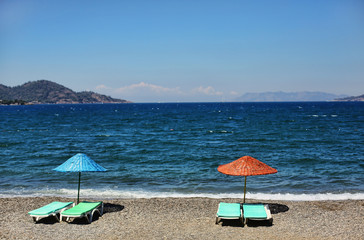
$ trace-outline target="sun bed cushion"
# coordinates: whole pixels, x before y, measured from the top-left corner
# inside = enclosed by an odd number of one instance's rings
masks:
[[[74,203],[72,202],[58,202],[56,201],[49,204],[34,210],[33,210],[27,213],[30,215],[33,215],[38,216],[36,215],[43,216],[48,215],[56,212]]]
[[[228,218],[241,217],[241,208],[240,203],[228,203],[220,202],[219,205],[217,216],[218,217]]]
[[[264,219],[267,219],[267,215],[266,210],[263,204],[243,204],[243,210],[244,218]]]
[[[90,211],[91,211],[99,206],[103,202],[82,202],[80,203],[74,207],[66,210],[62,212],[62,215],[67,216],[78,216],[86,213]]]

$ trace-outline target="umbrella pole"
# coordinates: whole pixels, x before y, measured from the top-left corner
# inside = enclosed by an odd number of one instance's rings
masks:
[[[78,204],[79,203],[79,199],[80,187],[81,173],[82,172],[79,172],[79,176],[78,189],[77,203]]]
[[[244,199],[243,203],[245,203],[246,191],[246,184],[247,176],[245,176],[245,180],[244,189]]]

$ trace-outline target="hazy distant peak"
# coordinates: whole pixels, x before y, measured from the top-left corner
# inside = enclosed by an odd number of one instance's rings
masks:
[[[338,95],[329,93],[321,92],[312,92],[308,91],[296,92],[288,92],[279,91],[275,92],[252,93],[247,93],[235,99],[236,101],[249,102],[283,102],[306,101],[331,101],[338,98],[346,97],[346,95]]]

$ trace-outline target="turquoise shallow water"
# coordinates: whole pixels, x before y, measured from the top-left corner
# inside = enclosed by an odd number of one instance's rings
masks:
[[[247,155],[254,157],[277,169],[278,174],[248,177],[248,197],[272,199],[336,199],[357,198],[364,199],[364,104],[332,102],[324,103],[309,103],[188,103],[57,105],[11,106],[0,106],[0,196],[49,196],[75,196],[78,178],[77,174],[56,172],[52,170],[77,153],[84,153],[110,171],[103,173],[83,173],[82,178],[81,193],[90,197],[159,197],[178,196],[241,197],[243,190],[243,178],[223,175],[216,170],[218,165],[228,163],[240,157]]]

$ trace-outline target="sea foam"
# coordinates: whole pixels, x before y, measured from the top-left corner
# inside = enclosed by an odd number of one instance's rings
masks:
[[[215,198],[219,199],[226,198],[243,198],[243,193],[191,193],[169,192],[158,192],[138,190],[129,190],[125,191],[121,190],[103,189],[81,189],[80,196],[82,198],[97,199],[113,199],[124,198],[128,199],[149,198],[193,198],[197,197],[204,198]],[[314,201],[337,200],[364,200],[364,193],[329,193],[307,194],[279,193],[270,194],[270,193],[249,193],[245,194],[247,199],[261,200],[294,201]],[[11,191],[0,193],[0,198],[11,197],[62,197],[73,198],[77,196],[77,189],[64,189],[44,189],[36,191],[13,192]]]

